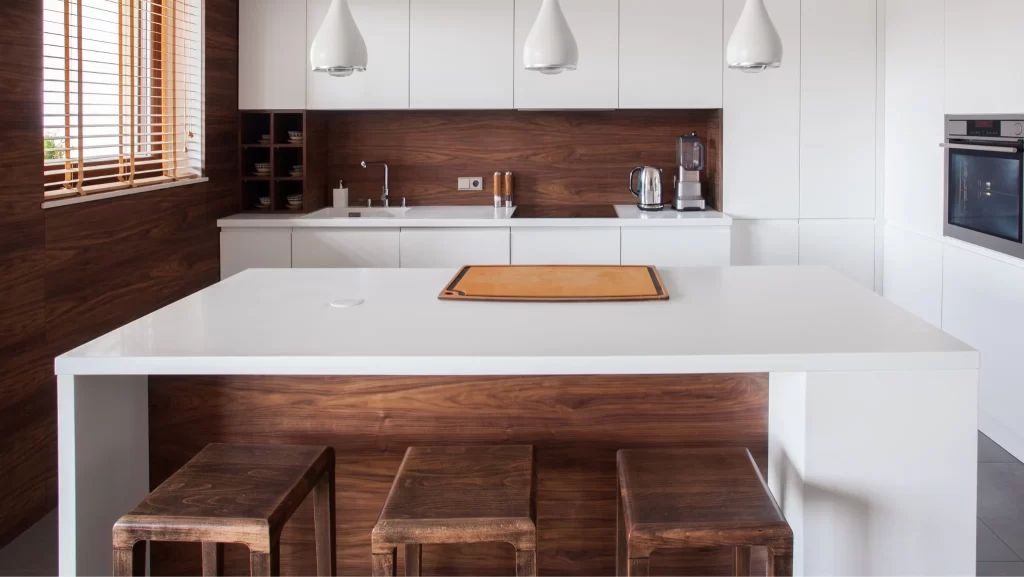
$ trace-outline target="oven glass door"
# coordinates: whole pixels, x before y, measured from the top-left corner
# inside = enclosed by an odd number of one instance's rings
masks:
[[[1022,242],[1022,196],[1024,192],[1024,155],[1019,148],[1000,146],[961,145],[951,143],[946,145],[949,152],[948,175],[948,223],[953,225],[1014,242]]]

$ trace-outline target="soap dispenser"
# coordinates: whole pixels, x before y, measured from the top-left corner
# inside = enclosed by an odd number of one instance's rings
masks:
[[[333,190],[333,207],[345,207],[349,206],[349,190],[344,185],[344,181],[339,181],[339,187]]]

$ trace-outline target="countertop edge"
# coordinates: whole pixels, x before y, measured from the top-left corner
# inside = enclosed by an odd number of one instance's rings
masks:
[[[467,218],[432,219],[361,219],[329,218],[317,219],[289,216],[278,218],[258,217],[242,214],[219,219],[216,223],[220,229],[241,228],[249,229],[260,228],[464,228],[590,228],[603,227],[628,228],[731,227],[734,219],[724,214],[719,218],[642,219],[622,218],[595,219],[589,218],[543,219],[489,219]]]
[[[76,357],[68,353],[55,358],[55,374],[67,376],[78,375],[206,375],[411,376],[597,375],[765,373],[802,372],[861,372],[884,371],[973,370],[980,369],[980,354],[972,349],[954,351],[882,353],[832,353],[741,355],[701,355],[638,357],[470,357],[448,356],[418,357],[369,356],[355,357],[142,357],[123,359]]]

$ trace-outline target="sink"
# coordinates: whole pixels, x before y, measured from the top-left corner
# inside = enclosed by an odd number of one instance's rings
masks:
[[[341,218],[345,219],[352,218],[377,219],[403,218],[409,209],[405,208],[361,207],[349,207],[337,208],[331,207],[310,214],[304,217],[306,219],[330,219]]]

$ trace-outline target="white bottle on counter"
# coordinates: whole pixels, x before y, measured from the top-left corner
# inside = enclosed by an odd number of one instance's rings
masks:
[[[339,181],[339,188],[333,189],[333,207],[345,207],[349,206],[349,192],[348,188],[344,187],[344,181]]]

